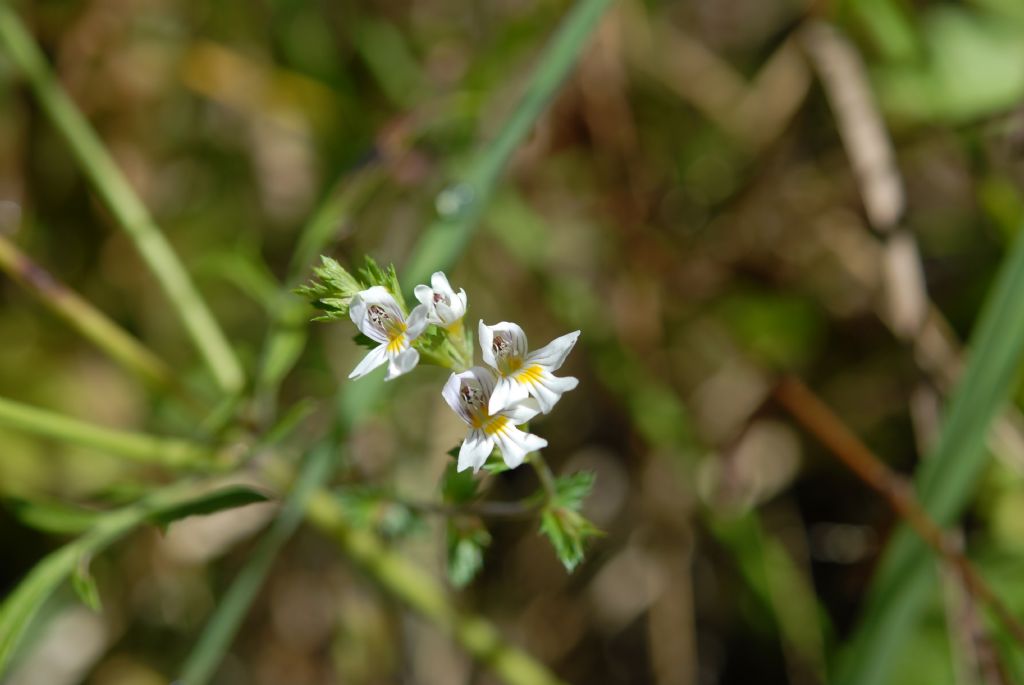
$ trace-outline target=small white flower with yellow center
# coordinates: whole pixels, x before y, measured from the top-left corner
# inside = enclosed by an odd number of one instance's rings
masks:
[[[417,285],[413,292],[416,298],[427,310],[427,322],[449,329],[461,328],[461,321],[467,310],[467,296],[463,288],[457,294],[450,285],[446,275],[440,271],[434,273],[431,277],[431,285]]]
[[[561,367],[580,334],[578,330],[555,339],[541,349],[529,352],[526,335],[518,324],[503,322],[488,327],[481,319],[478,333],[483,360],[497,372],[497,383],[489,401],[489,410],[493,413],[531,396],[535,398],[542,412],[548,414],[564,393],[573,389],[579,384],[575,377],[557,377],[552,374]]]
[[[522,464],[527,454],[547,446],[547,440],[525,432],[515,427],[528,421],[538,414],[538,409],[534,402],[527,400],[493,413],[488,410],[488,403],[495,388],[496,378],[492,370],[482,367],[474,367],[468,371],[452,374],[443,389],[442,395],[449,405],[469,427],[469,431],[460,448],[457,465],[458,472],[472,467],[475,473],[481,468],[497,444],[505,463],[510,468],[515,468]]]
[[[362,334],[381,344],[369,352],[350,374],[349,379],[362,377],[387,362],[389,366],[385,380],[390,380],[413,369],[419,361],[419,352],[410,346],[427,326],[425,307],[417,306],[406,319],[392,294],[383,286],[375,286],[357,293],[350,302],[349,315]]]

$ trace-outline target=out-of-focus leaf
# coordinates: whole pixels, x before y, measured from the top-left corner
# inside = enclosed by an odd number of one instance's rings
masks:
[[[948,6],[941,6],[929,10],[923,28],[927,57],[925,62],[896,63],[876,69],[875,75],[883,108],[894,116],[910,120],[961,122],[1010,108],[1024,98],[1024,28],[998,17]]]
[[[478,481],[474,477],[472,471],[468,469],[461,472],[456,471],[456,462],[449,462],[442,477],[442,495],[445,502],[453,504],[462,504],[470,501],[477,496]]]
[[[71,583],[75,592],[82,602],[91,609],[96,612],[100,612],[102,608],[99,592],[96,582],[89,569],[89,557],[84,555],[80,559],[71,577]]]
[[[448,576],[451,583],[457,587],[463,587],[471,582],[483,566],[484,550],[491,544],[491,536],[479,519],[475,517],[449,521],[447,529],[447,546]]]
[[[923,505],[940,526],[948,526],[964,511],[988,459],[985,444],[990,425],[1011,394],[1024,348],[1024,309],[1020,305],[1024,286],[1024,233],[1018,232],[1015,244],[1003,264],[970,340],[968,366],[951,400],[942,429],[932,453],[920,466],[914,482]],[[888,682],[894,660],[936,586],[932,551],[904,525],[893,537],[875,575],[861,621],[845,651],[840,656],[833,682],[839,685],[865,685]]]
[[[789,368],[803,360],[813,356],[813,352],[823,339],[824,327],[823,313],[808,300],[794,296],[755,292],[743,292],[725,298],[718,309],[719,313],[749,352],[761,362],[774,367]]]
[[[154,493],[136,504],[99,516],[88,533],[53,552],[40,561],[4,601],[0,608],[0,680],[4,676],[16,648],[28,629],[33,618],[45,602],[60,584],[81,568],[82,560],[91,558],[112,543],[140,525],[150,521],[171,521],[191,514],[206,513],[254,501],[251,495],[242,494],[239,488],[230,488],[209,493],[199,493],[196,483],[179,483]],[[76,583],[76,589],[90,603],[94,599],[98,602],[98,593],[81,577]]]
[[[843,11],[850,14],[858,26],[866,32],[873,45],[888,61],[905,61],[914,59],[920,51],[920,39],[903,3],[893,0],[846,0],[842,4]]]
[[[159,509],[150,517],[150,521],[158,526],[165,527],[178,520],[191,516],[204,515],[261,502],[267,501],[269,497],[253,488],[235,485],[222,488],[176,506]]]
[[[37,530],[60,535],[73,535],[83,533],[92,527],[102,512],[59,503],[17,499],[5,502],[5,507],[22,523]]]

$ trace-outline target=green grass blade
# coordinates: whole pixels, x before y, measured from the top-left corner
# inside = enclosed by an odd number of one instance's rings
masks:
[[[328,478],[338,446],[334,441],[326,441],[311,452],[283,509],[259,544],[252,556],[233,582],[208,623],[182,669],[181,683],[185,685],[201,685],[210,681],[256,596],[281,549],[301,522],[307,502],[312,494]]]
[[[985,443],[989,426],[1010,395],[1017,378],[1017,371],[1024,348],[1024,241],[1024,232],[1020,232],[998,275],[970,341],[968,367],[948,406],[947,416],[932,454],[920,467],[916,480],[919,498],[938,524],[947,526],[955,522],[968,503],[987,459]],[[934,563],[926,544],[904,527],[895,535],[886,552],[870,591],[861,623],[837,664],[835,683],[839,685],[875,685],[885,682],[898,652],[935,585]]]
[[[237,487],[201,493],[205,485],[190,482],[179,483],[154,493],[138,503],[117,511],[100,516],[87,534],[53,552],[36,565],[0,606],[0,681],[9,666],[16,649],[38,611],[55,590],[76,571],[82,559],[90,558],[143,523],[152,522],[165,525],[176,519],[195,514],[207,513],[262,500],[262,495]]]
[[[94,449],[125,459],[160,464],[168,467],[204,470],[217,470],[216,454],[202,445],[179,439],[158,437],[99,426],[65,416],[58,413],[22,404],[0,397],[0,427],[5,427]]]
[[[177,256],[141,201],[106,150],[96,133],[56,80],[39,48],[10,4],[0,1],[0,39],[13,63],[28,82],[47,117],[65,139],[92,186],[103,200],[120,226],[129,236],[157,279],[220,387],[228,393],[238,392],[245,382],[242,368],[219,326],[199,294]]]
[[[520,102],[494,141],[484,146],[478,154],[466,179],[445,192],[452,193],[454,206],[448,215],[433,223],[422,236],[402,273],[406,287],[427,281],[432,271],[450,268],[464,248],[489,201],[511,156],[527,136],[575,64],[588,39],[611,0],[580,0],[566,17],[539,60],[535,71]]]

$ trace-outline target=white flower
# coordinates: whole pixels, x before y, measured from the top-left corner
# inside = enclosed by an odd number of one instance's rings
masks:
[[[385,380],[390,380],[413,369],[419,361],[419,352],[410,346],[426,327],[426,307],[417,306],[406,319],[392,294],[383,286],[375,286],[357,293],[351,300],[349,312],[351,319],[363,334],[381,345],[371,350],[350,374],[348,378],[360,378],[388,361],[389,367]]]
[[[524,462],[526,455],[547,446],[547,440],[515,428],[537,415],[538,409],[534,402],[527,400],[493,413],[488,410],[488,403],[495,386],[496,379],[492,370],[482,367],[474,367],[468,371],[452,374],[443,389],[442,395],[449,405],[469,427],[469,431],[460,448],[456,470],[462,471],[470,467],[476,472],[481,468],[496,445],[500,450],[504,461],[509,468],[515,468]]]
[[[579,381],[573,377],[555,377],[552,373],[561,367],[580,334],[578,330],[555,339],[539,350],[529,352],[526,335],[518,325],[508,322],[501,322],[493,326],[488,326],[481,320],[479,324],[479,338],[483,360],[497,372],[498,377],[495,389],[489,400],[489,409],[492,413],[531,396],[535,398],[540,408],[545,414],[550,412],[562,394],[575,388]]]
[[[427,308],[427,322],[447,328],[460,322],[466,312],[467,306],[467,298],[464,288],[455,293],[444,273],[439,271],[434,273],[431,277],[431,286],[417,285],[414,291],[416,299]]]

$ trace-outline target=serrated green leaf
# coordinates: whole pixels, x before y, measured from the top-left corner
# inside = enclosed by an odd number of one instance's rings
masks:
[[[603,534],[579,512],[585,499],[593,488],[595,477],[593,473],[584,471],[555,479],[555,492],[542,513],[540,530],[551,542],[559,559],[568,571],[573,571],[584,558],[586,540]]]
[[[314,307],[325,311],[326,313],[313,319],[319,321],[346,318],[350,301],[355,294],[365,289],[364,285],[354,277],[335,260],[329,257],[321,256],[321,265],[313,269],[314,279],[308,284],[295,289],[295,293],[310,300]]]
[[[37,530],[58,535],[71,535],[80,534],[90,529],[102,512],[71,506],[61,503],[13,499],[5,502],[4,506],[22,523]]]
[[[577,511],[581,508],[584,500],[591,492],[596,478],[594,472],[583,471],[567,476],[562,476],[555,479],[555,487],[556,493],[553,504]]]
[[[590,538],[600,536],[601,532],[579,513],[570,509],[562,507],[547,507],[542,515],[540,530],[551,542],[559,559],[563,564],[567,571],[572,572],[585,557],[585,542]]]

